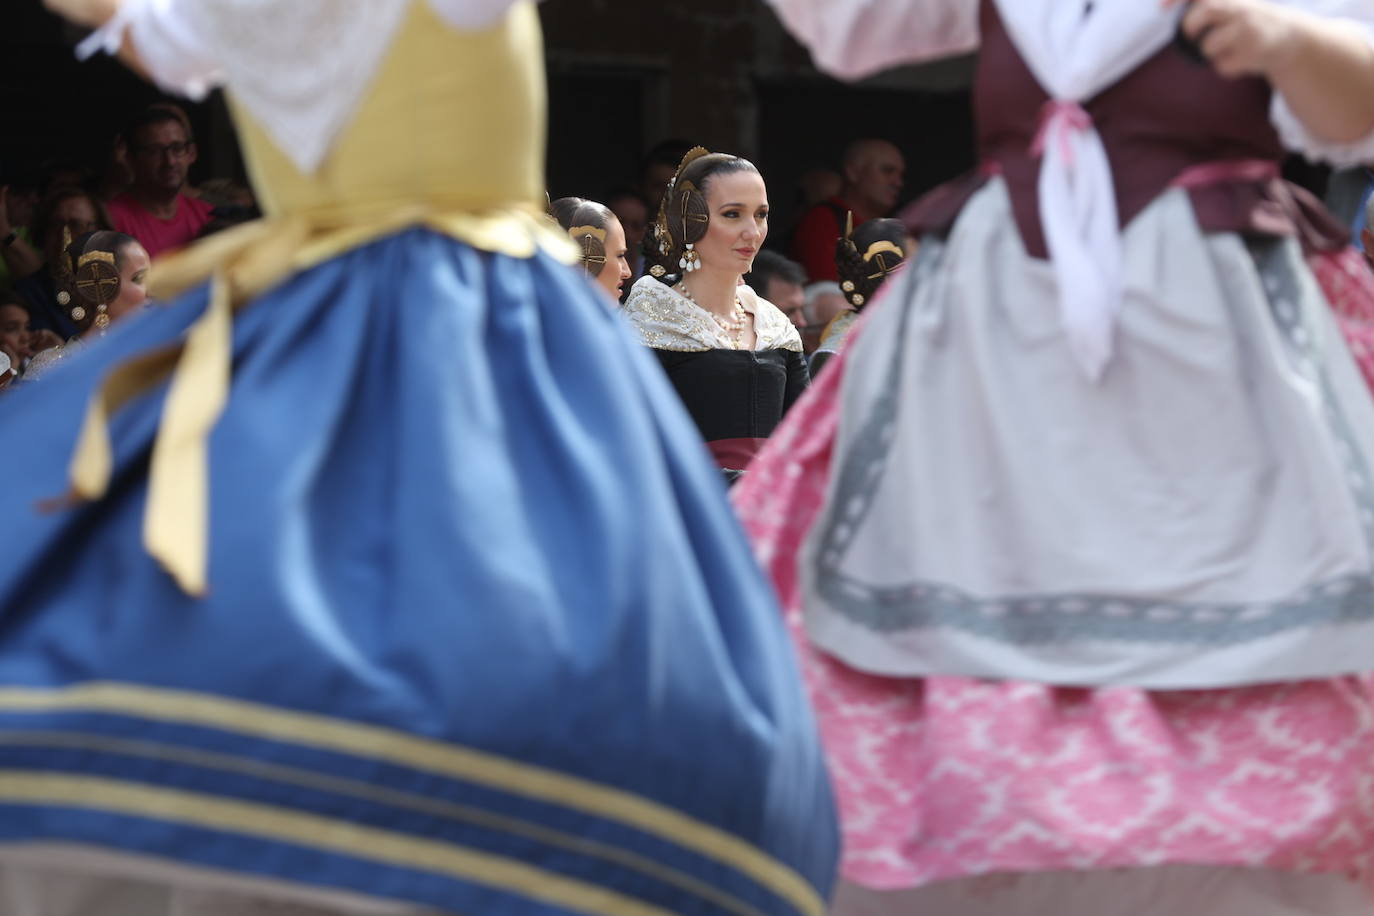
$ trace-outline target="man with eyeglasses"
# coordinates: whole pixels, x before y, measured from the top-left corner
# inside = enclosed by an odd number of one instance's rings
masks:
[[[211,216],[212,206],[185,193],[189,169],[196,159],[196,148],[189,123],[182,112],[172,105],[161,104],[148,107],[129,123],[121,135],[133,181],[128,190],[110,201],[108,208],[116,230],[136,237],[153,258],[166,251],[180,247],[198,237]]]

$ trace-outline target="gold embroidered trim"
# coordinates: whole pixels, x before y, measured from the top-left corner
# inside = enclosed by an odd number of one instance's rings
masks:
[[[210,727],[276,741],[331,750],[379,760],[487,786],[505,792],[553,803],[623,824],[663,838],[687,850],[714,859],[754,880],[808,916],[823,916],[826,908],[814,888],[797,872],[745,840],[664,805],[620,789],[485,752],[460,747],[375,726],[200,693],[110,682],[94,682],[53,690],[19,687],[0,688],[0,709],[9,712],[87,711],[136,716],[161,721]]]

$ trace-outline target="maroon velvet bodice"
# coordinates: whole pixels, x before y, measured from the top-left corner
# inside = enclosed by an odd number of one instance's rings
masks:
[[[1100,135],[1113,170],[1119,219],[1123,228],[1187,169],[1216,162],[1278,161],[1284,152],[1269,116],[1271,89],[1263,79],[1226,79],[1168,44],[1121,79],[1083,104]],[[983,0],[980,10],[981,50],[975,79],[974,106],[982,168],[932,192],[905,211],[904,218],[914,233],[945,230],[975,190],[994,172],[1004,175],[1017,224],[1028,253],[1039,258],[1047,255],[1038,209],[1037,184],[1041,159],[1032,150],[1048,96],[1020,55],[991,0]],[[1208,231],[1242,231],[1275,235],[1299,234],[1307,247],[1324,249],[1342,243],[1342,230],[1311,196],[1280,181],[1228,178],[1188,189],[1200,224]]]

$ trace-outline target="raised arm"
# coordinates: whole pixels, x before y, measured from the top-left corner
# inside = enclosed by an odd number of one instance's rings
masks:
[[[228,85],[240,106],[251,114],[302,172],[311,173],[321,164],[335,138],[353,115],[397,32],[417,4],[426,4],[456,30],[480,30],[494,25],[514,6],[531,0],[370,0],[365,5],[332,0],[45,0],[51,9],[98,30],[78,51],[118,51],[165,90],[198,99],[218,85]]]
[[[43,0],[49,8],[78,24],[94,27],[97,32],[78,49],[83,56],[101,50],[117,54],[126,64],[168,91],[198,99],[223,81],[223,72],[195,20],[187,14],[188,4],[182,0]]]
[[[975,49],[978,43],[977,0],[767,0],[793,35],[810,50],[817,66],[841,78],[857,78],[894,66],[960,54]]]
[[[1182,28],[1194,38],[1219,72],[1227,76],[1263,75],[1276,89],[1274,119],[1289,146],[1313,156],[1347,164],[1374,158],[1374,3],[1369,0],[1195,0],[1185,15]],[[1168,5],[1177,5],[1181,0],[1169,0]]]

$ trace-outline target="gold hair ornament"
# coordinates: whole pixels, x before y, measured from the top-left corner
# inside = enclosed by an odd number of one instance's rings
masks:
[[[589,276],[596,277],[603,271],[607,260],[605,246],[606,230],[589,225],[568,228],[568,234],[579,246],[582,255],[581,260],[585,271]]]

